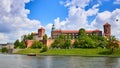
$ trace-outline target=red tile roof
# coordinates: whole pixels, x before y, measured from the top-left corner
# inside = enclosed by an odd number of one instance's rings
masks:
[[[61,32],[61,30],[55,30],[52,32]]]
[[[65,33],[78,33],[80,31],[78,30],[55,30],[52,32],[56,32]],[[97,32],[101,31],[97,29],[95,30],[86,30],[87,33]]]
[[[76,30],[61,30],[62,33],[78,33],[80,31]]]
[[[100,30],[96,29],[97,30],[93,30],[93,32],[100,32]]]
[[[103,25],[105,26],[106,25],[110,25],[108,22]]]
[[[86,30],[86,33],[92,33],[94,31],[92,30]]]

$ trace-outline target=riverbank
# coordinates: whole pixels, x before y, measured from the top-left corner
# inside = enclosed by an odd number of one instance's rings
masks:
[[[40,49],[23,49],[19,50],[15,53],[13,54],[31,54],[44,55],[59,55],[70,56],[74,55],[75,56],[105,56],[116,57],[120,57],[120,49],[115,49],[113,53],[114,54],[109,54],[109,51],[111,51],[107,49],[103,49],[99,48],[101,49],[50,49],[46,52],[41,52],[43,53],[39,52],[42,50]]]

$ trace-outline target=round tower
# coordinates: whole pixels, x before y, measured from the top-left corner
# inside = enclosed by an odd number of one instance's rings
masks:
[[[108,23],[106,23],[103,25],[104,29],[104,36],[108,38],[109,37],[111,36],[111,25]]]

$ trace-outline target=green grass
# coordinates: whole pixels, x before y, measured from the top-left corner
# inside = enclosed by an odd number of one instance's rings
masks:
[[[98,48],[100,49],[50,49],[46,52],[40,53],[41,50],[39,49],[26,49],[20,50],[17,52],[15,53],[18,54],[30,54],[30,53],[42,55],[70,55],[83,56],[111,56],[116,57],[120,56],[120,49],[115,49],[113,53],[114,54],[109,54],[108,52],[110,51],[108,49],[104,49]]]
[[[74,55],[87,56],[99,56],[101,54],[98,54],[102,51],[106,51],[106,49],[51,49],[46,52],[40,54],[43,55]]]
[[[2,49],[0,49],[0,54],[2,51]]]
[[[39,54],[41,50],[42,49],[22,49],[18,50],[15,54]]]

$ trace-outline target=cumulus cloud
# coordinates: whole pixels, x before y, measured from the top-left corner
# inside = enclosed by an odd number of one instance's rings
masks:
[[[64,3],[64,6],[67,6],[69,10],[68,12],[68,16],[65,20],[61,21],[60,22],[60,18],[56,18],[54,22],[56,27],[58,28],[56,29],[73,29],[88,28],[88,29],[92,26],[89,26],[88,20],[87,20],[89,16],[92,16],[97,14],[99,10],[99,8],[98,10],[99,4],[97,4],[93,5],[93,7],[87,10],[85,10],[85,7],[89,5],[89,3],[93,0],[67,0],[66,2],[60,2],[62,5]]]
[[[25,9],[25,3],[27,3],[31,1],[29,0],[0,0],[0,40],[2,40],[2,42],[13,42],[17,39],[21,37],[23,34],[30,33],[32,31],[38,30],[36,29],[41,26],[40,22],[36,20],[31,20],[27,17],[30,12],[28,9]]]
[[[89,10],[85,10],[85,7],[89,5],[91,1],[94,1],[92,0],[68,0],[65,2],[60,2],[60,4],[64,4],[64,6],[67,6],[69,10],[68,12],[68,16],[65,20],[61,21],[60,22],[60,18],[56,18],[54,22],[58,29],[78,29],[82,28],[89,29],[99,29],[103,31],[103,25],[107,22],[109,22],[111,25],[112,31],[112,35],[114,35],[118,38],[120,39],[119,35],[120,33],[120,26],[119,28],[120,24],[120,9],[116,9],[111,12],[109,11],[99,12],[99,6],[101,6],[103,1],[110,1],[108,0],[97,0],[98,3],[93,5],[92,8],[87,9]],[[92,17],[90,16],[96,16],[90,24],[88,21],[88,17]],[[120,1],[120,0],[115,0],[114,4],[118,4]],[[64,21],[64,25],[63,23]]]
[[[116,0],[112,3],[116,4],[120,4],[120,0]]]
[[[82,8],[86,7],[89,3],[89,2],[93,0],[67,0],[65,6],[76,6]]]
[[[120,39],[120,36],[119,38],[120,30],[119,32],[120,28],[119,25],[120,27],[120,9],[117,9],[111,12],[109,11],[106,11],[99,13],[92,23],[91,24],[92,26],[100,29],[103,29],[102,26],[104,24],[107,22],[111,24],[112,31],[112,35],[116,36],[118,36],[116,37]]]

